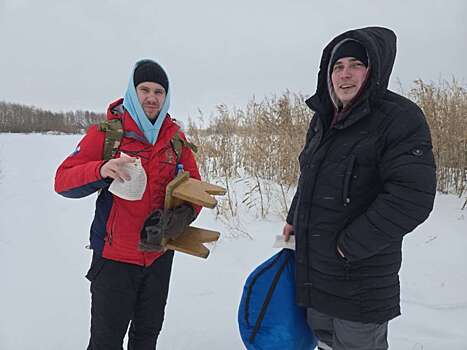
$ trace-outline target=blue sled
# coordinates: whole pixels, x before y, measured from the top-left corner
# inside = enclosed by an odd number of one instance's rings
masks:
[[[238,312],[238,320],[241,336],[244,344],[248,350],[313,350],[316,345],[316,340],[306,321],[306,310],[296,305],[295,300],[295,251],[287,249],[283,249],[255,269],[248,277],[245,284]]]

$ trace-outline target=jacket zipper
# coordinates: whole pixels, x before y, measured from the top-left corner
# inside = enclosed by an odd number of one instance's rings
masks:
[[[344,206],[345,206],[349,205],[351,201],[350,194],[350,187],[352,176],[356,158],[355,155],[350,155],[345,172],[344,177],[344,182],[343,187],[342,198]]]

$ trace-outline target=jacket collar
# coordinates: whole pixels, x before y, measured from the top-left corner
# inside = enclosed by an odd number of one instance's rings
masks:
[[[146,138],[143,132],[139,128],[133,119],[123,106],[123,97],[110,104],[107,110],[107,120],[116,119],[121,119],[125,137],[130,138],[152,145]],[[172,119],[168,113],[166,115],[160,130],[159,136],[154,146],[156,151],[163,147],[173,136],[180,128]]]

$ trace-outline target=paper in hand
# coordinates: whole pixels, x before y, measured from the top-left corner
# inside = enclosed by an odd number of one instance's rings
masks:
[[[114,180],[109,187],[109,191],[115,195],[123,199],[132,201],[141,200],[143,196],[146,187],[147,181],[147,176],[141,163],[141,159],[137,158],[134,163],[129,163],[125,164],[125,169],[128,173],[132,180],[122,182]],[[121,157],[129,157],[129,156],[121,152]]]
[[[284,248],[288,249],[295,250],[295,237],[294,235],[290,235],[289,238],[290,239],[286,242],[283,235],[276,235],[276,238],[274,244],[273,243],[273,248]]]

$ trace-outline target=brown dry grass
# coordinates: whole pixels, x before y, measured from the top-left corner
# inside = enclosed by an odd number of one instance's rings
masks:
[[[454,193],[460,196],[466,191],[467,171],[467,90],[454,79],[450,82],[444,80],[437,84],[433,83],[427,84],[421,80],[415,81],[415,86],[409,93],[409,97],[417,103],[423,110],[430,126],[433,142],[433,149],[437,165],[438,190],[444,193]]]

